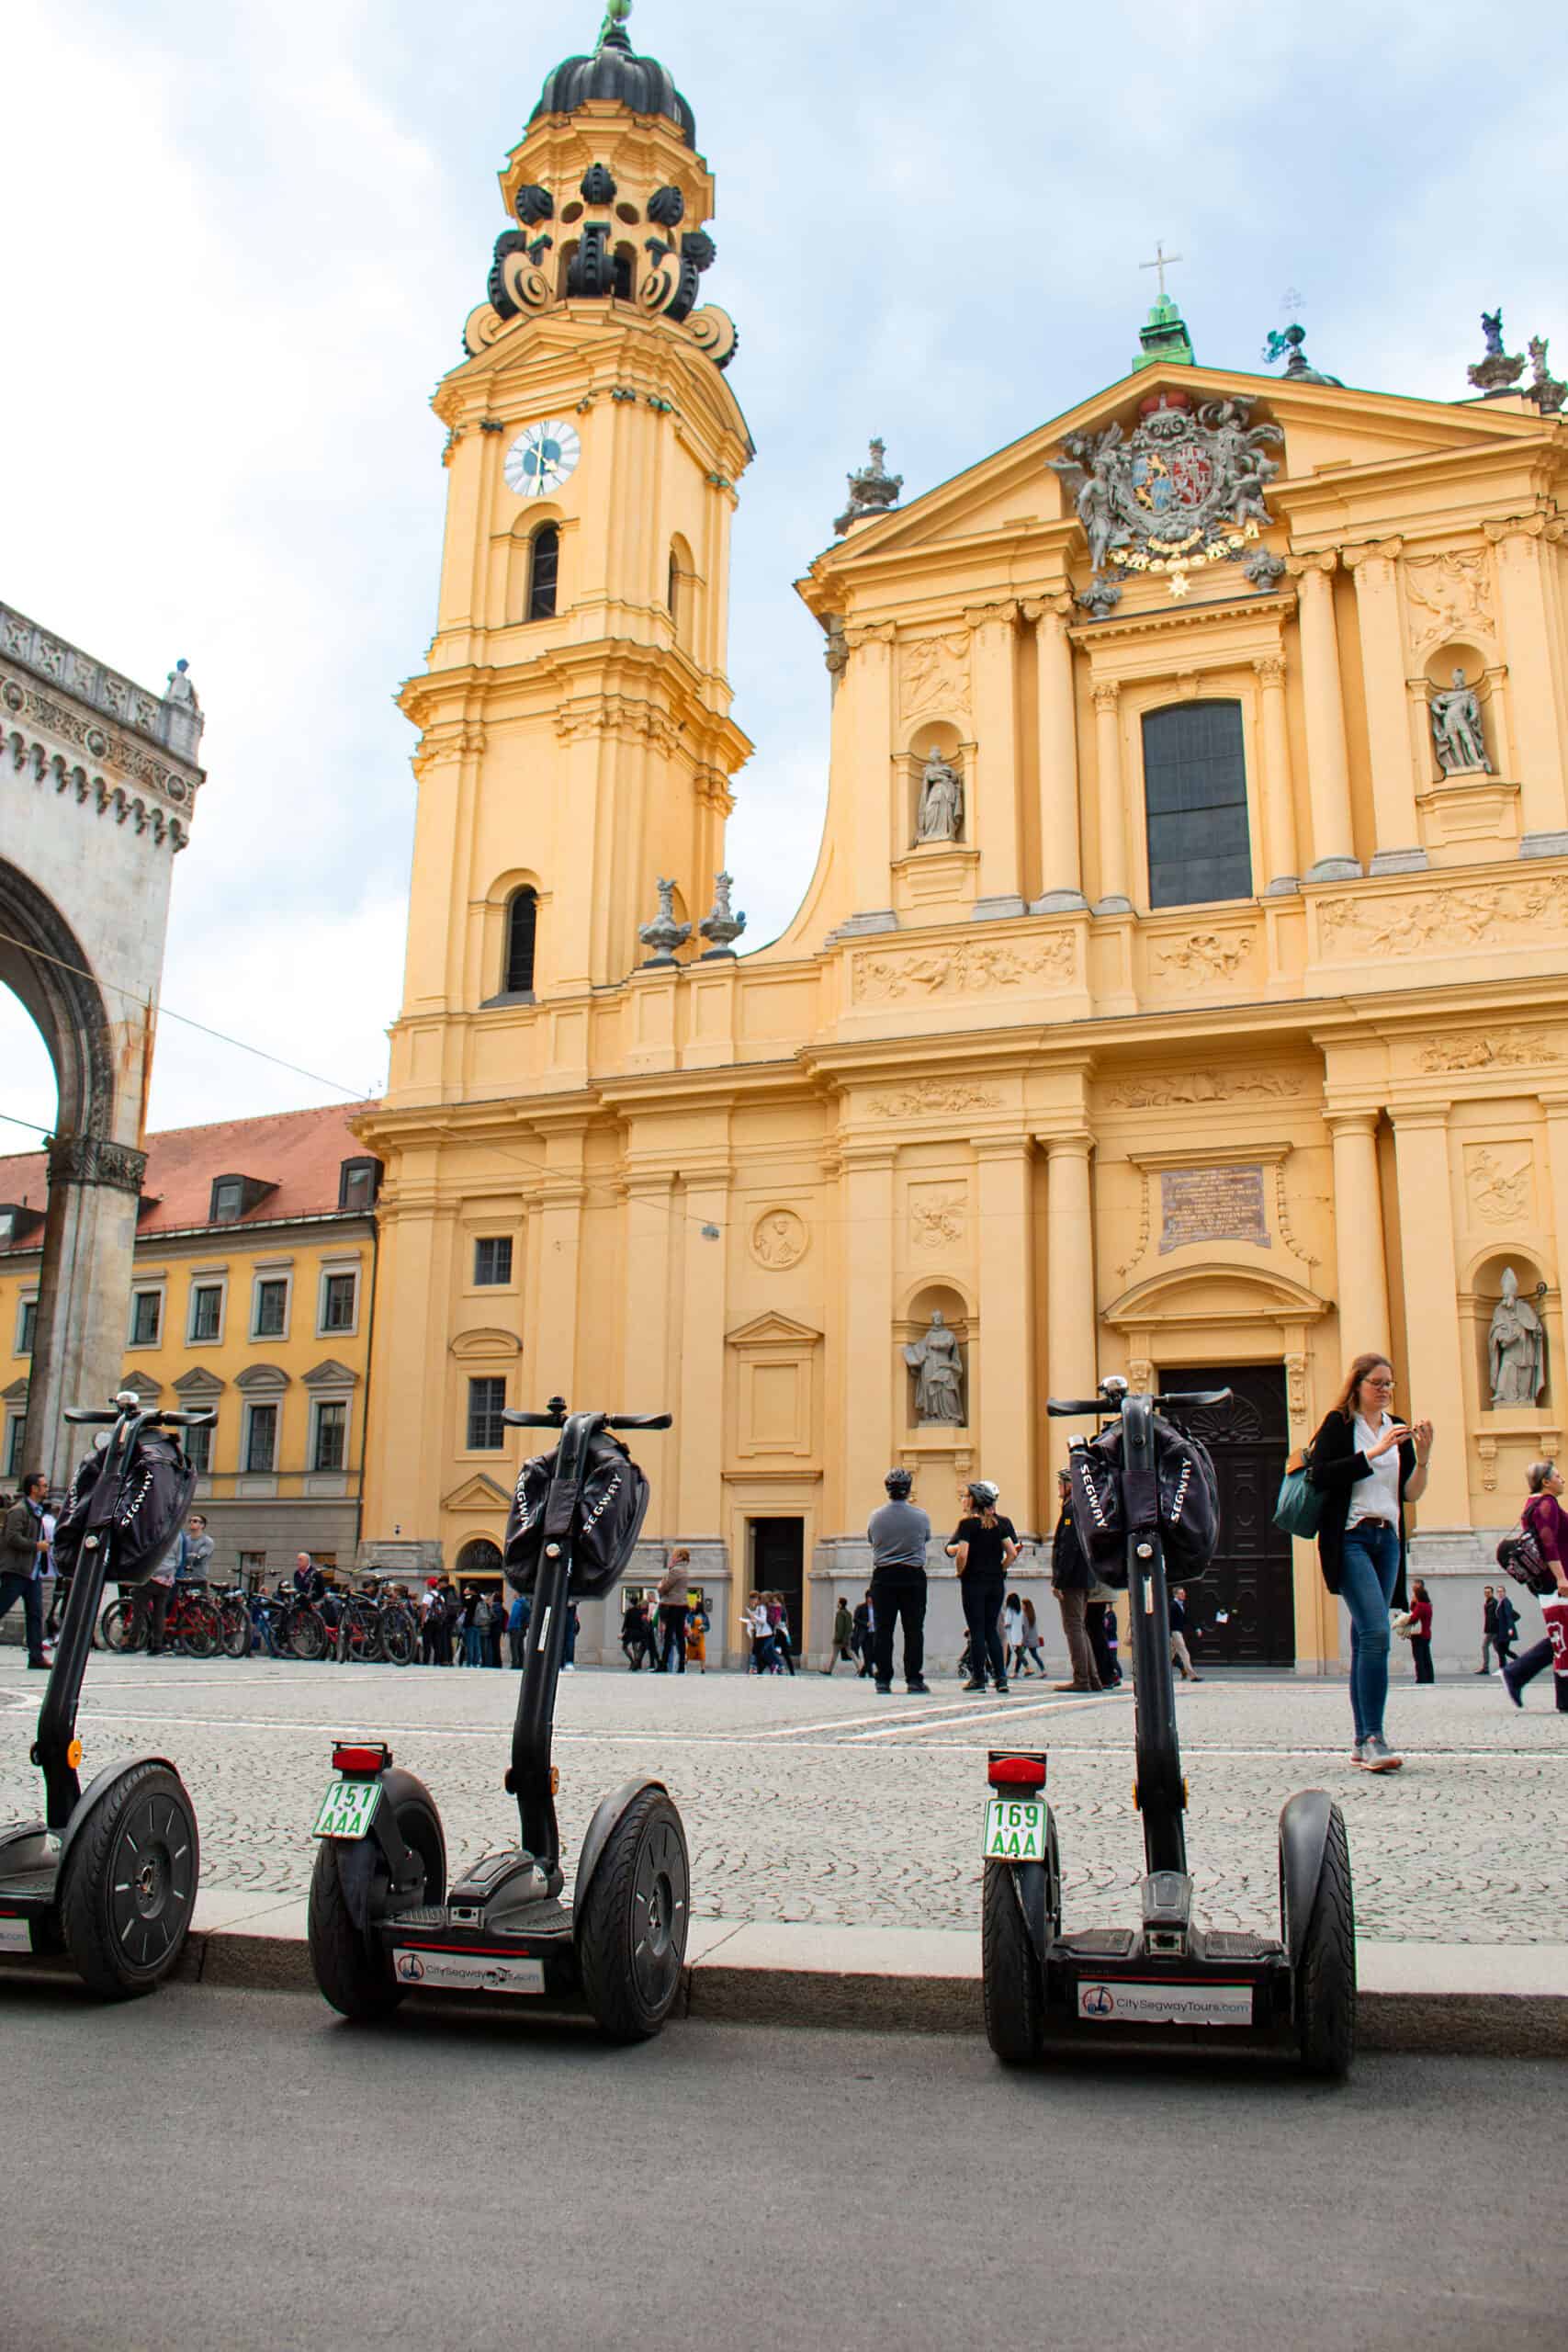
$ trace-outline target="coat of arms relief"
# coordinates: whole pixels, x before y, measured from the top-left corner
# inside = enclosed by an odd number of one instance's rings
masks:
[[[1145,403],[1131,435],[1116,422],[1096,433],[1070,435],[1049,464],[1061,477],[1085,528],[1094,578],[1082,602],[1093,611],[1115,603],[1114,581],[1129,572],[1164,573],[1175,596],[1185,594],[1190,571],[1237,558],[1270,521],[1264,494],[1280,466],[1267,451],[1284,438],[1278,424],[1251,422],[1252,401],[1244,395],[1193,406],[1183,393],[1168,390]],[[1279,559],[1260,549],[1245,568],[1256,587],[1273,586],[1282,567]]]

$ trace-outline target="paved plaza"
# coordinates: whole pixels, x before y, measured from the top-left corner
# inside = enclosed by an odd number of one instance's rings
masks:
[[[597,1798],[631,1775],[660,1774],[679,1801],[692,1846],[694,1913],[725,1920],[975,1928],[986,1750],[1000,1736],[1050,1749],[1050,1792],[1061,1826],[1068,1924],[1130,1917],[1128,1891],[1141,1871],[1141,1840],[1131,1800],[1133,1712],[1130,1697],[1068,1698],[1026,1683],[1006,1700],[965,1698],[950,1679],[924,1700],[874,1697],[868,1683],[847,1678],[657,1677],[587,1668],[562,1680],[557,1734],[562,1827],[570,1861]],[[1281,1679],[1208,1679],[1178,1694],[1190,1792],[1190,1849],[1203,1906],[1215,1925],[1261,1929],[1278,1923],[1275,1823],[1283,1800],[1299,1786],[1327,1787],[1347,1810],[1360,1933],[1371,1939],[1483,1943],[1562,1942],[1568,1928],[1559,1829],[1568,1794],[1568,1721],[1555,1714],[1546,1677],[1514,1712],[1495,1679],[1395,1685],[1387,1721],[1408,1759],[1403,1773],[1371,1780],[1348,1764],[1348,1706],[1342,1683]],[[455,1861],[504,1842],[516,1815],[500,1789],[518,1682],[513,1673],[94,1656],[83,1701],[84,1780],[118,1757],[163,1748],[178,1762],[198,1810],[205,1887],[296,1896],[307,1887],[314,1850],[308,1832],[338,1731],[380,1735],[436,1794]],[[16,1653],[0,1653],[0,1818],[37,1812],[39,1784],[27,1759],[41,1684]]]

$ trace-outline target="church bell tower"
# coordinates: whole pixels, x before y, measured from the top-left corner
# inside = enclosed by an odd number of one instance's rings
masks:
[[[690,107],[661,63],[633,52],[624,25],[631,0],[612,0],[594,51],[554,68],[499,179],[508,225],[496,239],[485,297],[466,320],[464,357],[436,390],[449,478],[437,623],[425,671],[404,686],[400,703],[419,731],[419,794],[404,1005],[394,1037],[391,1096],[461,1098],[473,1084],[462,1041],[468,1015],[554,1003],[622,982],[643,957],[637,929],[653,913],[655,877],[671,877],[694,922],[721,865],[731,780],[751,747],[731,720],[725,667],[730,516],[752,444],[726,374],[738,338],[728,314],[700,299],[716,249],[707,229],[715,197]]]

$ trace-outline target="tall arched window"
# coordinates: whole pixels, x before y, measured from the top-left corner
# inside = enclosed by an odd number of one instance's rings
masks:
[[[559,555],[559,532],[555,523],[542,525],[534,535],[531,545],[528,596],[526,616],[529,621],[554,616],[556,613]]]
[[[669,558],[667,576],[667,607],[673,620],[679,625],[679,602],[680,571],[678,555],[672,547]]]
[[[1156,908],[1253,896],[1254,887],[1249,839],[1241,705],[1232,700],[1183,704],[1147,713],[1142,719],[1150,907]]]
[[[507,909],[502,989],[506,994],[525,994],[533,990],[537,916],[537,895],[531,886],[523,886],[513,895]]]

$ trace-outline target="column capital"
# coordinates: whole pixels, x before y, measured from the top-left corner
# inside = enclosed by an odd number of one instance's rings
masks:
[[[1539,539],[1547,534],[1549,517],[1545,514],[1538,512],[1502,518],[1483,520],[1482,526],[1485,537],[1495,547],[1511,541]]]
[[[841,1171],[848,1175],[863,1173],[891,1171],[898,1161],[898,1146],[882,1142],[861,1142],[847,1138],[839,1144],[837,1155]]]
[[[998,1136],[993,1135],[977,1136],[971,1138],[971,1149],[976,1162],[1005,1161],[1021,1158],[1027,1159],[1033,1152],[1035,1138],[1029,1131],[1024,1131]]]
[[[869,647],[891,647],[896,636],[896,626],[891,622],[878,623],[863,622],[846,626],[843,633],[845,645],[852,652]]]
[[[1310,579],[1327,576],[1335,571],[1339,561],[1339,550],[1332,548],[1289,554],[1286,559],[1286,568],[1291,576],[1304,582]]]
[[[1021,617],[1025,621],[1039,628],[1051,619],[1066,626],[1071,621],[1074,612],[1074,599],[1070,591],[1064,591],[1021,602],[1018,608]]]
[[[1346,569],[1358,573],[1362,566],[1382,561],[1393,564],[1403,552],[1404,542],[1402,537],[1396,535],[1348,547],[1339,551]]]
[[[1016,600],[1007,599],[985,605],[965,607],[963,613],[964,623],[972,629],[978,630],[992,627],[1011,628],[1021,616],[1021,605]]]
[[[1389,1115],[1396,1134],[1429,1130],[1446,1130],[1450,1123],[1451,1105],[1444,1103],[1434,1104],[1389,1105]]]
[[[1325,1122],[1334,1136],[1358,1134],[1375,1137],[1381,1114],[1375,1110],[1339,1110],[1325,1108],[1324,1114]]]
[[[1093,701],[1097,711],[1113,711],[1117,708],[1122,689],[1120,682],[1114,679],[1095,681],[1092,687]]]
[[[1045,1151],[1048,1162],[1059,1159],[1079,1158],[1087,1159],[1094,1148],[1094,1136],[1086,1130],[1063,1134],[1043,1133],[1036,1131],[1034,1139]]]
[[[102,1187],[140,1195],[147,1163],[147,1153],[100,1136],[62,1135],[52,1137],[48,1146],[48,1182],[51,1187],[72,1183]]]
[[[1252,657],[1251,667],[1266,690],[1282,689],[1288,668],[1285,653],[1280,651]]]

